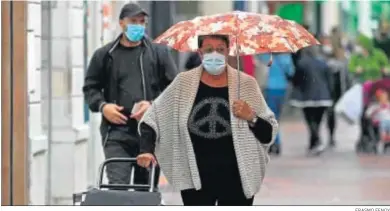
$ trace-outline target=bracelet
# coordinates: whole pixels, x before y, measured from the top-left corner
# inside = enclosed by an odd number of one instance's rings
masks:
[[[104,112],[102,111],[104,106],[104,105],[108,104],[106,102],[102,102],[99,106],[99,109],[97,109],[101,112]]]

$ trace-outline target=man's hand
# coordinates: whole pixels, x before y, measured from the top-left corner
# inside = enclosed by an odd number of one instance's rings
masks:
[[[147,168],[153,163],[154,164],[156,164],[156,160],[154,156],[150,153],[144,153],[139,155],[138,155],[136,159],[137,159],[137,164],[142,167]]]
[[[142,118],[144,114],[151,105],[149,101],[141,101],[137,103],[139,108],[137,109],[139,110],[132,114],[131,114],[130,118],[133,118],[137,120],[138,121]]]
[[[118,105],[109,103],[110,104],[105,104],[103,107],[102,112],[105,118],[112,123],[117,124],[126,124],[127,120],[127,117],[120,112],[121,111],[123,110],[123,107]]]

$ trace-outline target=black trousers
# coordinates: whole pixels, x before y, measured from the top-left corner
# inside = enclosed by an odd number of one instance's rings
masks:
[[[329,132],[330,138],[330,140],[334,141],[334,135],[335,129],[337,125],[336,119],[335,118],[335,114],[334,107],[338,101],[340,99],[341,95],[337,95],[333,100],[333,106],[328,108],[327,111],[327,124]]]
[[[253,206],[254,197],[247,199],[242,191],[229,191],[222,195],[218,196],[211,191],[203,190],[188,189],[181,191],[181,195],[184,206],[216,206],[214,205],[223,206]]]
[[[136,164],[124,163],[111,163],[106,166],[106,171],[109,183],[110,184],[130,184],[131,170],[132,166],[135,168],[134,175],[134,184],[149,184],[149,170],[145,168],[141,167]],[[121,157],[130,158],[134,158],[138,155],[139,151],[139,146],[133,146],[123,141],[109,140],[104,144],[104,153],[106,159],[113,158]],[[157,166],[156,171],[155,178],[155,190],[157,190],[159,180],[160,170]]]
[[[325,111],[326,111],[326,107],[305,107],[307,108],[303,108],[304,117],[310,133],[309,149],[313,149],[316,146],[320,144],[319,129],[320,124]]]

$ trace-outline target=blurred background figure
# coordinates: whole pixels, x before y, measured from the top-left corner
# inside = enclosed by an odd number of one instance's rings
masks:
[[[348,67],[348,61],[345,55],[344,49],[340,46],[331,52],[333,52],[327,62],[332,75],[333,84],[332,91],[333,91],[332,95],[333,105],[328,109],[327,113],[327,117],[329,133],[329,143],[328,141],[330,147],[334,147],[336,142],[335,143],[334,134],[336,126],[336,120],[334,110],[334,106],[345,92],[351,87],[352,82],[349,74]]]
[[[297,62],[295,72],[293,79],[294,89],[292,96],[291,103],[294,107],[302,108],[304,116],[310,135],[308,150],[308,155],[319,155],[325,148],[321,141],[319,133],[319,128],[323,115],[327,108],[332,106],[332,77],[330,73],[328,65],[320,58],[319,47],[315,46],[301,50],[300,57]]]
[[[389,60],[390,60],[390,24],[384,21],[381,21],[379,25],[379,29],[378,32],[374,38],[374,47],[382,50],[386,55]]]
[[[360,34],[357,39],[357,45],[355,48],[355,53],[352,54],[349,64],[349,70],[354,76],[354,77],[363,82],[369,80],[377,80],[381,78],[384,74],[384,70],[389,64],[388,58],[387,58],[385,53],[380,49],[374,46],[373,40],[363,34]]]
[[[300,59],[301,55],[303,49],[302,49],[298,51],[297,52],[292,54],[292,60],[295,67],[297,67],[298,60]],[[305,24],[301,25],[307,30],[309,31],[309,25]]]
[[[331,42],[331,46],[333,50],[337,51],[337,49],[339,49],[343,47],[342,44],[342,35],[340,30],[338,26],[336,26],[332,28],[330,38]],[[334,53],[336,52],[331,52]]]
[[[264,85],[264,93],[267,104],[274,113],[277,120],[280,120],[282,110],[287,90],[289,84],[288,78],[292,77],[294,73],[294,66],[291,55],[292,54],[272,54],[272,63],[268,71],[268,75]],[[270,153],[278,155],[281,153],[281,142],[280,133],[278,133],[274,143],[270,148]],[[264,64],[268,64],[271,58],[271,54],[260,54],[256,56],[260,62]]]

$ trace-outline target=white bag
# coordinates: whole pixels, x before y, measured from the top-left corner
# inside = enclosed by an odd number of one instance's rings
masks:
[[[354,124],[359,123],[360,121],[363,110],[363,88],[361,84],[356,84],[350,88],[341,98],[337,103],[335,107],[335,112],[345,118],[349,123]]]

